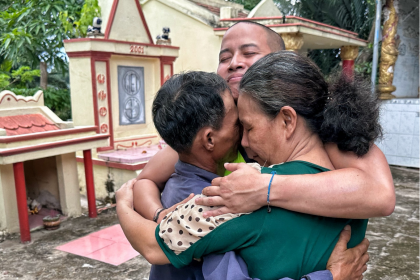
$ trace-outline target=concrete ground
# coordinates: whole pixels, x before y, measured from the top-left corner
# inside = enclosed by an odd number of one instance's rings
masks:
[[[32,242],[26,245],[20,244],[18,234],[8,235],[0,245],[0,279],[99,279],[148,279],[149,264],[140,255],[118,266],[108,264],[59,251],[53,248],[93,232],[118,223],[114,208],[101,213],[97,219],[90,219],[86,215],[76,218],[69,219],[62,224],[61,228],[55,231],[38,230],[32,233]],[[371,260],[364,279],[398,280],[419,279],[419,170],[392,167],[397,196],[397,205],[395,211],[391,216],[384,218],[375,218],[370,220],[367,232],[367,236],[371,243],[369,250]]]

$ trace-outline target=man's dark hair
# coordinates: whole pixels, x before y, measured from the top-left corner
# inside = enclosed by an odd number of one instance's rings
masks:
[[[199,130],[205,127],[211,127],[217,130],[220,129],[225,115],[225,109],[223,100],[221,96],[229,88],[226,82],[221,77],[214,73],[209,73],[198,71],[193,71],[175,75],[165,82],[158,92],[154,100],[152,110],[154,124],[160,135],[167,144],[179,153],[188,153]]]
[[[281,36],[270,28],[266,26],[256,22],[247,20],[243,20],[236,23],[230,27],[229,28],[229,29],[238,24],[243,23],[256,25],[261,27],[266,33],[267,39],[267,43],[270,48],[271,52],[275,52],[287,49],[285,47],[285,46],[284,42]]]

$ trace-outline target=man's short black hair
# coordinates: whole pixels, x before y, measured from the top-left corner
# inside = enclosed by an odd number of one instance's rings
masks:
[[[285,46],[284,42],[281,36],[270,28],[262,24],[253,21],[247,20],[243,20],[236,23],[229,28],[229,29],[238,24],[243,23],[256,25],[261,27],[266,33],[267,39],[267,43],[269,47],[272,52],[276,52],[287,49],[285,47]]]
[[[221,128],[225,112],[224,102],[221,96],[227,90],[231,91],[224,79],[214,73],[210,73],[198,71],[193,71],[175,75],[165,82],[158,92],[154,100],[152,111],[154,124],[160,135],[167,144],[179,153],[188,153],[199,130],[205,127],[211,127],[217,130]]]

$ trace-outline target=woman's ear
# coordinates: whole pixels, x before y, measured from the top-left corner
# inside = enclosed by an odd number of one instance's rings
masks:
[[[282,125],[284,126],[286,133],[286,138],[290,138],[293,134],[296,128],[297,122],[297,114],[295,110],[291,107],[289,106],[283,106],[278,115],[281,119]]]

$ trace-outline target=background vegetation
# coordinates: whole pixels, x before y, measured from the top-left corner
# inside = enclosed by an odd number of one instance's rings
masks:
[[[373,38],[374,34],[375,4],[375,0],[279,0],[273,0],[276,4],[283,15],[293,15],[302,17],[334,26],[358,33],[360,38],[368,40],[368,46],[359,52],[359,56],[356,60],[355,71],[370,77],[371,67]],[[328,49],[326,50],[310,50],[308,56],[312,58],[326,75],[338,66],[341,61],[339,55],[339,49]],[[245,8],[250,10],[258,4],[259,0],[229,0],[238,3],[243,4]]]
[[[64,120],[71,119],[68,67],[68,60],[64,51],[63,40],[78,37],[85,36],[88,25],[92,23],[93,17],[101,15],[97,0],[0,0],[0,91],[6,89],[22,95],[32,95],[41,88],[44,92],[45,104]]]

